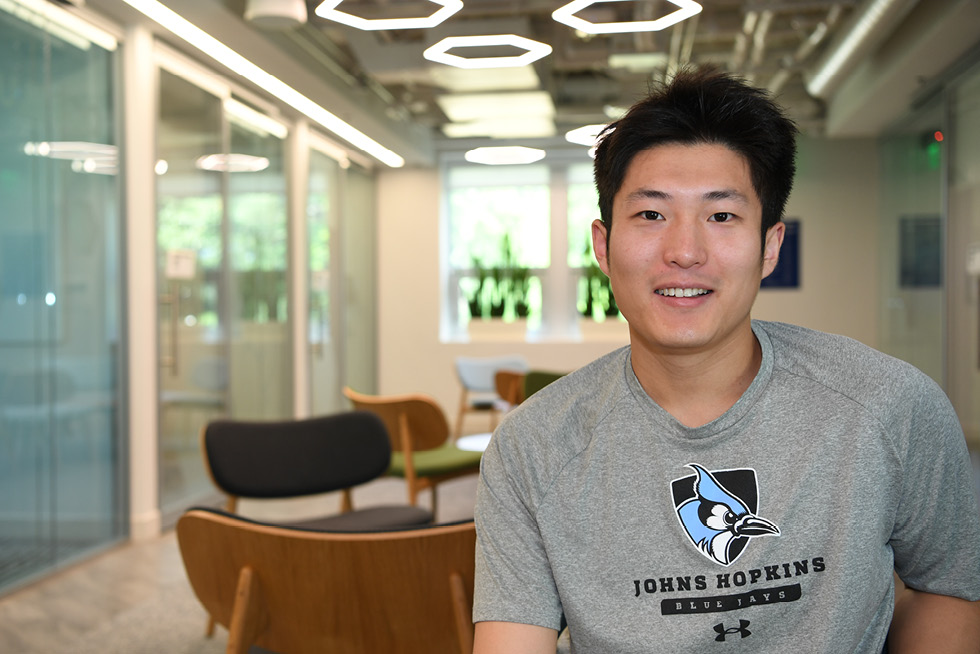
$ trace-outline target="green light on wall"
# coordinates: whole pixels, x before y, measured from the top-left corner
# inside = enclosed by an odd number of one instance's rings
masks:
[[[938,170],[941,165],[941,144],[944,139],[943,133],[937,130],[933,133],[932,137],[926,147],[927,165],[930,170]]]

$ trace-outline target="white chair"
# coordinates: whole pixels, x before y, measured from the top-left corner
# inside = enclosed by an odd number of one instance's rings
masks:
[[[491,357],[456,357],[455,362],[456,373],[462,388],[456,423],[453,438],[459,438],[462,434],[465,415],[469,413],[487,413],[490,417],[490,431],[495,428],[499,416],[505,404],[496,391],[496,373],[500,371],[526,372],[530,369],[527,361],[521,354]]]

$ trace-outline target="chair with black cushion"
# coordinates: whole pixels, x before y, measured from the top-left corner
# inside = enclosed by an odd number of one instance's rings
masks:
[[[257,422],[232,420],[215,420],[204,426],[201,439],[205,465],[215,485],[228,496],[227,511],[237,512],[239,498],[259,499],[294,498],[343,490],[341,513],[286,523],[293,526],[336,531],[362,531],[376,529],[390,529],[430,524],[434,518],[430,511],[411,505],[378,506],[353,510],[350,489],[384,475],[391,462],[390,438],[383,422],[374,414],[364,411],[351,411],[307,419]]]
[[[227,654],[244,654],[254,645],[270,651],[303,654],[430,653],[471,654],[473,645],[472,606],[474,571],[475,530],[473,521],[389,532],[339,533],[290,528],[254,521],[212,509],[190,509],[177,521],[176,534],[187,577],[196,596],[218,623],[228,628]]]
[[[442,409],[432,397],[422,394],[411,394],[382,396],[359,393],[344,387],[344,395],[352,402],[355,409],[374,412],[383,420],[391,437],[392,458],[388,474],[406,479],[409,502],[415,506],[420,490],[431,489],[433,515],[437,508],[436,486],[441,482],[465,475],[478,473],[482,453],[459,448],[449,436],[449,426]]]
[[[489,357],[455,357],[455,370],[461,386],[461,392],[453,438],[457,439],[462,435],[465,416],[470,413],[486,413],[490,416],[489,431],[493,430],[503,407],[500,397],[497,393],[495,378],[497,372],[501,371],[526,372],[530,366],[527,361],[521,354]]]
[[[311,529],[338,531],[362,531],[396,529],[431,524],[434,517],[432,512],[413,505],[385,505],[353,510],[350,488],[377,479],[386,472],[391,462],[390,438],[383,422],[373,413],[356,411],[298,420],[268,421],[255,422],[223,419],[210,422],[202,428],[201,443],[205,467],[215,485],[227,496],[226,509],[234,514],[238,509],[238,499],[285,499],[341,491],[341,512],[297,521],[284,521],[280,524]],[[214,635],[214,619],[212,615],[206,629],[207,636]]]

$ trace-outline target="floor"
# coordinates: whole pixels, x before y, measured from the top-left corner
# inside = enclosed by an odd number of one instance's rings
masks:
[[[226,633],[220,626],[214,638],[205,638],[205,613],[187,583],[173,530],[146,542],[124,544],[0,599],[0,651],[4,654],[115,654],[221,654],[225,649]],[[437,520],[444,522],[472,517],[476,486],[476,475],[444,483],[440,488]],[[404,481],[384,478],[355,491],[355,506],[405,500]],[[311,503],[266,502],[246,504],[242,505],[242,512],[259,519],[276,513],[299,517],[311,512]],[[336,495],[319,498],[325,504],[336,502]],[[423,506],[429,501],[428,491],[419,496]]]

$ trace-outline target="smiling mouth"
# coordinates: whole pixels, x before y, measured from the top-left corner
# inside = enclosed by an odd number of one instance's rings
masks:
[[[662,289],[657,289],[655,293],[662,296],[673,297],[692,297],[706,295],[712,292],[711,290],[700,288],[666,288]]]

